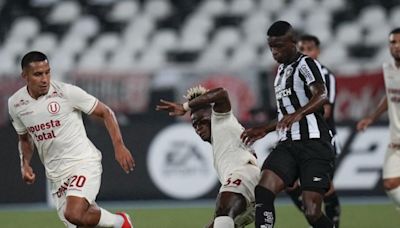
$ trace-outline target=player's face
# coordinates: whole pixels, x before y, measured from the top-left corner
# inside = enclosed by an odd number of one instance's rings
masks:
[[[23,69],[22,75],[23,77],[26,81],[29,93],[32,97],[36,99],[37,98],[48,93],[50,84],[50,67],[47,60],[43,61],[39,61],[30,63],[28,66]]]
[[[192,124],[196,132],[201,138],[204,141],[211,142],[211,116],[210,109],[199,109],[191,114]]]
[[[297,52],[296,45],[290,34],[286,34],[282,36],[274,36],[268,37],[268,44],[272,53],[274,59],[279,63],[290,63]]]
[[[396,61],[400,61],[400,33],[393,33],[395,34],[390,34],[389,39],[389,44],[390,52],[392,56]]]
[[[314,41],[308,40],[306,41],[299,41],[297,45],[298,46],[298,50],[308,56],[312,58],[313,59],[317,59],[320,53],[320,49],[317,46]]]

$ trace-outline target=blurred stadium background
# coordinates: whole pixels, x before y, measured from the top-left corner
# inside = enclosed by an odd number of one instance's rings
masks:
[[[50,60],[53,79],[67,81],[78,85],[110,105],[117,113],[126,142],[136,158],[137,170],[126,176],[114,160],[112,146],[106,132],[96,120],[86,119],[88,135],[103,153],[103,181],[98,200],[113,208],[134,208],[138,221],[149,220],[149,224],[141,223],[140,227],[197,227],[201,225],[184,225],[182,219],[190,210],[183,210],[179,216],[167,214],[173,208],[205,207],[207,212],[194,212],[193,219],[203,224],[211,217],[213,202],[219,187],[212,167],[210,147],[198,138],[185,118],[173,119],[162,113],[155,113],[154,108],[160,98],[182,101],[185,90],[191,86],[201,84],[207,87],[223,86],[229,90],[237,117],[247,126],[274,119],[275,104],[272,83],[276,65],[266,44],[266,29],[275,20],[287,20],[301,33],[310,33],[320,37],[322,44],[321,62],[335,72],[337,77],[337,99],[335,113],[339,127],[339,135],[342,151],[339,157],[335,183],[343,202],[360,204],[355,209],[345,205],[343,220],[347,227],[400,227],[400,219],[394,207],[387,199],[381,185],[381,167],[388,140],[387,117],[364,133],[357,133],[354,129],[355,121],[375,107],[384,91],[381,63],[390,60],[387,37],[390,30],[400,25],[400,0],[125,0],[0,0],[0,133],[1,139],[0,168],[2,183],[0,187],[0,221],[17,220],[23,209],[40,210],[51,205],[48,196],[44,171],[37,156],[32,161],[38,175],[36,184],[28,186],[21,182],[17,150],[17,138],[8,120],[7,98],[22,85],[19,63],[22,55],[31,50],[38,50],[47,54]],[[293,208],[283,209],[290,206],[280,206],[284,216],[277,219],[295,223],[284,224],[280,227],[306,226],[302,219]],[[156,226],[141,212],[141,208],[165,208],[163,212],[153,212],[166,217],[164,222]],[[254,145],[262,163],[274,141],[273,134]],[[31,227],[46,227],[37,220],[49,221],[39,212],[27,220]],[[15,222],[0,227],[25,227]],[[278,202],[289,204],[283,193]],[[47,217],[57,221],[54,213]],[[365,202],[384,205],[368,206]],[[177,222],[169,225],[168,220]]]

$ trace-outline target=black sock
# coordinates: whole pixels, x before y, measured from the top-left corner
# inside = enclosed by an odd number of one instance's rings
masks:
[[[335,228],[339,228],[340,213],[340,211],[341,213],[339,200],[337,195],[336,192],[333,192],[332,194],[324,198],[325,210],[326,216],[335,224]]]
[[[317,221],[310,225],[314,228],[332,228],[334,227],[333,223],[328,217],[323,214],[322,215]]]
[[[265,227],[270,227],[272,228],[275,222],[275,210],[274,206],[275,194],[269,190],[259,185],[257,185],[255,189],[256,207],[255,205],[256,210],[255,219],[255,227],[258,228]]]
[[[302,193],[302,192],[300,188],[301,187],[297,187],[297,188],[291,191],[288,191],[286,192],[290,197],[294,203],[300,211],[304,212],[304,208],[301,197]]]

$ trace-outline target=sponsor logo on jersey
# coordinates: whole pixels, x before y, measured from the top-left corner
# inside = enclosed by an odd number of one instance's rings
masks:
[[[14,104],[14,106],[15,108],[25,105],[29,104],[29,102],[30,101],[21,99],[20,101]]]
[[[313,75],[311,71],[308,67],[307,65],[301,65],[300,70],[300,71],[303,75],[308,83],[309,83],[315,80]]]
[[[58,120],[51,120],[48,122],[39,124],[32,126],[27,127],[28,132],[32,134],[30,135],[33,135],[36,141],[42,141],[51,139],[56,138],[53,128],[56,128],[61,126],[61,122]]]
[[[60,110],[60,104],[56,103],[58,102],[53,101],[49,103],[47,108],[49,112],[49,113],[53,114],[57,114]]]
[[[276,98],[279,99],[283,99],[281,98],[289,96],[293,93],[292,92],[291,88],[286,88],[288,89],[279,90],[281,91],[276,92]]]

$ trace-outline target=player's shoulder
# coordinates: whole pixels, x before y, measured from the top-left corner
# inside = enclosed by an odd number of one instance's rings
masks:
[[[56,90],[60,91],[64,91],[68,89],[68,88],[73,85],[70,84],[65,82],[54,80],[51,81],[51,86]]]
[[[52,80],[51,85],[55,91],[68,97],[68,95],[75,92],[78,87],[72,84],[65,82],[57,81],[53,81]]]
[[[388,62],[384,62],[382,65],[382,67],[384,70],[391,69],[392,68],[392,64]]]
[[[26,99],[28,94],[26,86],[23,87],[18,90],[8,98],[8,103],[10,104],[16,102],[20,102],[18,101],[24,100]]]
[[[316,60],[315,60],[312,58],[306,55],[302,54],[298,59],[297,61],[300,68],[305,66],[309,66],[311,63],[311,65],[314,64],[319,65],[317,66],[321,67],[321,64]]]
[[[331,75],[335,76],[334,75],[334,74],[329,68],[322,64],[321,65],[321,69],[323,72],[323,73]]]
[[[217,112],[213,110],[212,111],[212,117],[220,119],[225,118],[229,118],[233,116],[233,114],[232,110],[227,111],[229,112],[220,113],[222,112]]]

